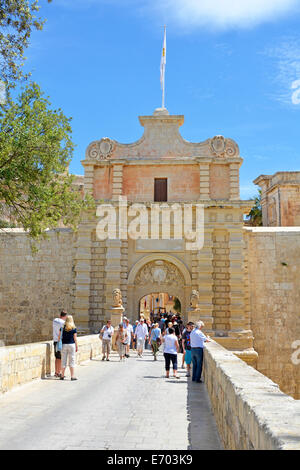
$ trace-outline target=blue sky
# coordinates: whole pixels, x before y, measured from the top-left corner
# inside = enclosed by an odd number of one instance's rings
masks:
[[[70,169],[72,173],[83,174],[81,163],[87,146],[93,140],[106,136],[124,143],[136,141],[142,134],[143,130],[138,121],[138,115],[148,115],[161,105],[160,73],[159,69],[163,37],[163,24],[167,25],[166,104],[170,114],[185,114],[185,122],[180,131],[185,139],[198,143],[218,134],[235,139],[239,145],[244,162],[241,168],[241,197],[245,199],[254,196],[257,188],[251,183],[257,175],[286,170],[299,170],[300,149],[299,130],[300,106],[300,0],[192,0],[54,0],[49,5],[45,0],[41,0],[40,16],[48,19],[43,31],[34,33],[27,54],[26,70],[33,71],[33,78],[50,98],[53,107],[61,107],[66,115],[73,117],[73,137],[76,147]]]

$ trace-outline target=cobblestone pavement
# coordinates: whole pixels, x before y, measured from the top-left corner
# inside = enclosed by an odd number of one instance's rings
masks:
[[[222,449],[204,382],[198,385],[185,377],[185,370],[179,369],[180,380],[164,378],[164,360],[161,353],[158,357],[158,361],[154,362],[150,352],[146,351],[143,358],[136,358],[134,351],[126,362],[121,362],[114,352],[109,362],[97,358],[83,365],[77,366],[78,381],[71,382],[67,373],[66,379],[61,381],[51,377],[30,383],[0,397],[0,449],[108,449],[117,450],[148,449],[153,450]]]

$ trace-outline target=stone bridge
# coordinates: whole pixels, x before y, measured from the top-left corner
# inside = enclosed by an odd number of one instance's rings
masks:
[[[208,343],[205,352],[204,383],[196,384],[186,377],[184,370],[179,369],[180,380],[165,379],[163,358],[160,353],[158,362],[154,362],[149,351],[141,360],[131,356],[126,363],[120,363],[116,355],[112,355],[110,362],[101,362],[101,343],[97,335],[79,337],[79,350],[77,356],[77,382],[61,381],[54,378],[54,358],[52,341],[0,348],[0,421],[0,449],[161,449],[187,450],[206,449],[281,449],[285,450],[300,449],[300,402],[282,393],[276,384],[215,342]]]

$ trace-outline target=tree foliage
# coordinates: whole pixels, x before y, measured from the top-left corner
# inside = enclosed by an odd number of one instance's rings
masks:
[[[259,194],[254,198],[254,205],[248,215],[248,219],[251,226],[262,226],[262,216],[261,197],[261,190],[259,190]]]
[[[42,30],[45,21],[36,16],[40,8],[38,0],[0,0],[0,80],[9,86],[13,86],[15,82],[25,76],[22,70],[25,58],[24,51],[28,47],[31,34],[33,30]],[[53,0],[47,0],[49,4]]]
[[[0,109],[0,199],[3,209],[8,208],[10,213],[17,224],[27,230],[32,238],[37,238],[43,234],[45,229],[57,227],[61,222],[76,229],[82,210],[92,206],[92,199],[88,197],[83,202],[81,194],[72,187],[73,177],[68,174],[68,167],[74,147],[71,138],[71,132],[70,119],[66,117],[60,109],[52,111],[48,99],[44,97],[38,85],[34,83],[29,83],[15,102],[10,97]],[[0,218],[2,218],[1,207]]]

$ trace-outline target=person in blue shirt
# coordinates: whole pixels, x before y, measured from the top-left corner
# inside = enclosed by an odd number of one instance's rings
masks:
[[[150,340],[154,357],[154,361],[157,361],[157,355],[161,341],[161,330],[158,323],[155,323],[151,331]]]
[[[195,323],[195,328],[190,334],[190,340],[191,352],[193,368],[192,377],[192,381],[200,383],[202,382],[201,378],[203,362],[203,353],[204,343],[210,341],[209,337],[206,337],[201,330],[204,325],[203,321],[199,321]]]

